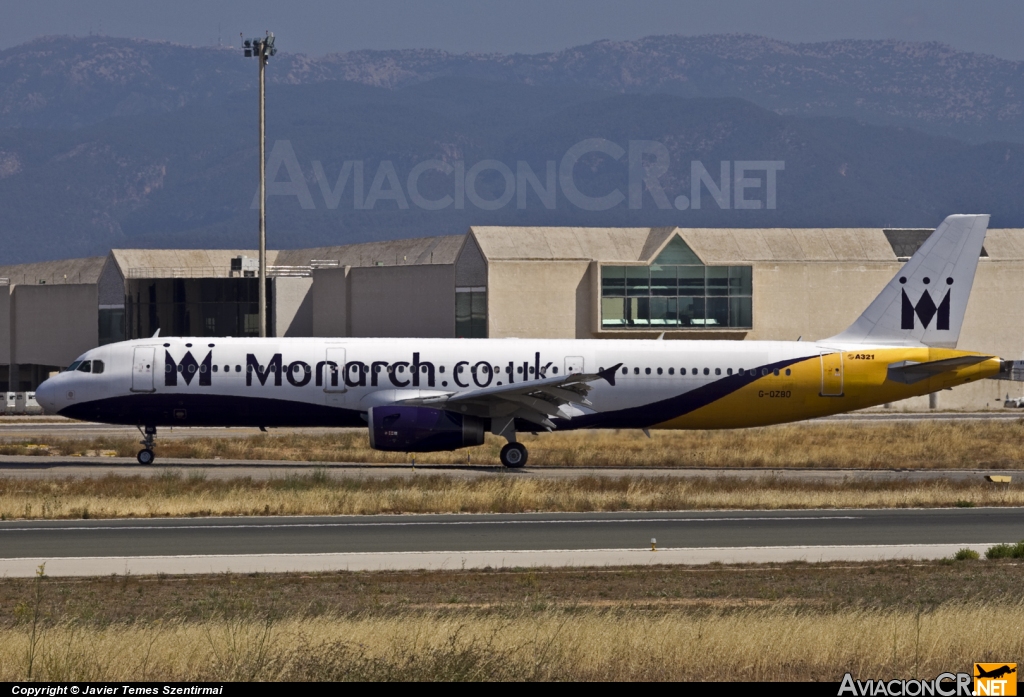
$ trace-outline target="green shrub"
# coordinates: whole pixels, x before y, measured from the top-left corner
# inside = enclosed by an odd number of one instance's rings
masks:
[[[980,558],[980,554],[975,550],[968,548],[963,548],[956,552],[953,558],[958,561],[977,560]]]
[[[1024,540],[1014,544],[1001,544],[993,546],[986,551],[986,559],[992,559],[1015,558],[1024,558]]]

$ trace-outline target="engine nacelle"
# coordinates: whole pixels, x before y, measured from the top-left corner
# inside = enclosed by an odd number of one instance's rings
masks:
[[[485,431],[483,420],[475,417],[427,407],[411,406],[379,406],[370,408],[368,416],[370,447],[383,451],[422,452],[445,451],[483,444]]]

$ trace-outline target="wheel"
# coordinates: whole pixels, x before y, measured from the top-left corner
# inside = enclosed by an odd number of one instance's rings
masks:
[[[146,448],[139,451],[137,455],[137,459],[140,464],[144,465],[148,465],[153,463],[155,456],[152,450],[148,448]]]
[[[503,465],[510,468],[519,468],[525,466],[528,458],[528,453],[526,447],[519,443],[508,443],[502,449],[500,453],[500,459]]]

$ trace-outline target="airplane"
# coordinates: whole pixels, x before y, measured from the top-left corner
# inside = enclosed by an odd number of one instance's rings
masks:
[[[165,426],[271,427],[367,427],[372,448],[409,453],[445,451],[482,444],[487,432],[506,440],[499,459],[508,468],[524,467],[529,456],[516,433],[580,429],[733,429],[799,421],[889,403],[987,378],[1020,379],[1021,367],[995,356],[955,350],[988,224],[988,215],[954,215],[947,217],[853,324],[838,335],[816,341],[773,341],[354,338],[218,338],[154,336],[91,349],[36,389],[36,399],[47,411],[80,420],[137,426],[143,436],[138,462],[152,464],[157,428]]]
[[[1004,665],[990,671],[983,670],[978,664],[974,664],[977,672],[976,678],[992,678],[997,679],[1009,674],[1017,672],[1015,667],[1011,668],[1010,665]]]

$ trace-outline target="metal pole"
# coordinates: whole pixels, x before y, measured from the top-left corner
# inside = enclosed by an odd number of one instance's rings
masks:
[[[265,165],[265,80],[266,48],[265,44],[261,44],[259,56],[259,97],[260,181],[260,211],[259,234],[259,316],[260,337],[264,339],[267,335],[266,278],[266,230],[265,226],[266,206]]]

